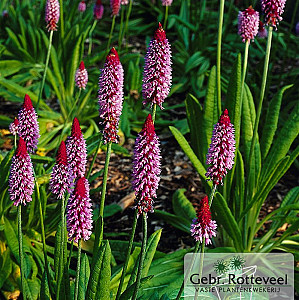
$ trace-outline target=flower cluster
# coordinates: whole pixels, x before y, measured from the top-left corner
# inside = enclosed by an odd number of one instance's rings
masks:
[[[162,104],[169,93],[171,85],[172,80],[171,57],[171,52],[170,45],[166,37],[165,31],[159,22],[159,27],[156,31],[153,39],[150,43],[147,52],[145,56],[145,63],[143,75],[143,83],[142,90],[144,99],[143,104],[151,103],[151,107],[154,103],[155,104],[159,105],[161,109],[163,109]]]
[[[45,20],[47,24],[47,27],[48,31],[53,31],[57,30],[57,24],[59,20],[60,14],[60,8],[59,1],[57,0],[47,0],[46,5],[45,16]]]
[[[37,119],[37,115],[33,107],[32,102],[29,96],[26,94],[25,96],[23,105],[21,110],[19,111],[18,118],[19,125],[18,126],[18,132],[19,136],[23,138],[26,144],[27,149],[29,153],[33,153],[35,149],[37,149],[38,140],[40,136],[39,133],[39,127]]]
[[[149,212],[153,212],[153,199],[157,197],[156,192],[160,180],[161,166],[160,160],[161,160],[159,144],[159,139],[155,132],[154,126],[151,115],[149,114],[140,133],[138,135],[135,142],[133,165],[133,180],[132,184],[136,197],[136,208],[138,211],[138,215]]]
[[[77,244],[79,240],[83,238],[85,241],[89,239],[92,231],[92,205],[91,200],[89,194],[89,187],[88,180],[84,177],[77,179],[74,191],[68,200],[67,208],[66,212],[67,224],[68,236],[70,241],[74,240]]]
[[[206,176],[212,180],[214,184],[218,185],[220,182],[222,185],[222,179],[227,174],[227,170],[231,170],[234,163],[235,151],[235,143],[234,128],[233,124],[231,124],[227,109],[225,109],[223,113],[220,117],[218,123],[214,127],[212,135],[210,147],[208,151],[206,164],[210,165],[207,170]]]
[[[79,67],[76,72],[75,77],[76,86],[81,89],[85,89],[88,81],[88,74],[83,61],[82,60],[79,66]]]
[[[80,12],[85,12],[86,8],[86,4],[85,1],[81,1],[78,6],[79,13]]]
[[[85,176],[87,157],[86,143],[82,134],[78,119],[75,117],[73,121],[72,128],[71,136],[68,137],[66,141],[66,150],[68,162],[70,168],[71,176],[71,181],[78,178]]]
[[[17,118],[15,118],[14,122],[12,122],[9,126],[9,131],[14,135],[16,135],[18,131],[18,128],[19,122]]]
[[[257,35],[259,27],[259,13],[252,8],[252,6],[251,6],[242,12],[240,10],[238,17],[238,34],[242,37],[242,41],[244,42],[254,40],[254,37]]]
[[[216,221],[211,220],[211,213],[209,205],[208,197],[206,196],[201,200],[199,210],[197,214],[197,218],[193,219],[193,223],[191,225],[191,234],[197,242],[198,241],[203,242],[203,238],[205,238],[205,243],[206,245],[211,244],[211,238],[216,236],[216,231],[215,231],[217,227]]]
[[[130,0],[121,0],[121,5],[128,5],[129,1]]]
[[[56,163],[54,166],[52,171],[49,185],[52,192],[52,193],[56,194],[58,199],[63,197],[65,192],[71,185],[70,171],[69,166],[67,162],[67,158],[66,147],[64,141],[62,141],[59,147],[58,153],[57,154]]]
[[[121,4],[121,0],[110,0],[110,4],[112,13],[112,16],[114,16],[118,15],[120,8]]]
[[[173,1],[174,0],[161,0],[163,6],[171,6],[171,5]]]
[[[102,4],[101,0],[97,0],[95,6],[94,4],[93,14],[95,19],[98,20],[102,19],[103,14],[104,10],[104,6]]]
[[[103,140],[104,144],[111,142],[118,142],[118,129],[120,116],[122,111],[123,95],[123,89],[124,73],[123,68],[119,60],[118,52],[113,48],[112,48],[106,59],[106,61],[100,75],[99,82],[98,102],[99,104],[99,113],[101,120],[100,124],[103,126]]]
[[[32,196],[34,188],[33,166],[32,165],[31,159],[27,151],[25,142],[22,137],[20,137],[17,149],[12,159],[10,170],[9,183],[9,190],[10,198],[14,203],[15,206],[18,206],[20,203],[24,205],[27,203],[32,201]]]
[[[275,28],[276,28],[278,24],[282,19],[281,15],[283,14],[286,1],[287,0],[261,0],[262,10],[264,12],[265,16],[265,22],[267,25],[271,25]]]

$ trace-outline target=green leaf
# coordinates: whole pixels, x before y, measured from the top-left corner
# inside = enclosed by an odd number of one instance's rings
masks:
[[[186,189],[178,189],[174,194],[172,199],[172,203],[173,209],[176,215],[183,218],[191,222],[193,220],[192,219],[196,217],[196,213],[194,207],[184,194],[186,191]]]
[[[110,294],[109,290],[111,271],[110,266],[111,254],[111,250],[108,241],[102,241],[95,264],[90,276],[87,289],[86,296],[87,300],[101,299],[105,300],[110,298]]]
[[[55,244],[54,261],[54,269],[56,281],[58,282],[58,276],[59,264],[62,251],[61,242],[62,242],[61,231],[61,222],[59,222],[55,236]]]
[[[2,254],[0,258],[0,290],[6,280],[10,275],[12,271],[12,262],[10,257],[10,253],[9,249],[6,249]]]
[[[203,57],[200,51],[197,52],[195,52],[188,60],[185,66],[185,73],[187,73],[194,68],[197,68],[205,59],[204,55]]]
[[[11,164],[11,160],[14,154],[14,150],[12,149],[11,151],[6,154],[5,158],[1,161],[0,168],[1,172],[0,173],[0,192],[2,192],[5,186],[5,182],[6,184],[8,180],[10,166]]]
[[[0,76],[2,77],[6,77],[10,75],[14,74],[20,71],[20,70],[26,66],[26,64],[25,63],[18,60],[3,60],[1,61],[0,62]]]
[[[89,277],[90,277],[90,269],[88,257],[85,253],[82,258],[80,272],[80,277],[78,295],[78,299],[85,299],[85,294],[87,289]]]
[[[217,224],[221,224],[223,226],[227,233],[232,239],[234,243],[234,245],[237,251],[242,252],[243,252],[242,239],[242,237],[240,229],[237,223],[228,206],[226,201],[221,194],[217,192],[213,201],[211,210],[214,212],[217,222]]]
[[[154,211],[156,217],[161,219],[165,221],[169,224],[185,232],[191,233],[190,232],[190,226],[191,222],[187,220],[186,219],[175,215],[167,212],[155,209],[155,213]]]
[[[203,179],[204,180],[206,181],[206,175],[205,177],[206,171],[204,167],[193,151],[192,149],[184,137],[175,127],[169,126],[171,127],[169,127],[172,133],[184,152],[188,157],[195,168],[196,170]],[[212,186],[211,182],[207,182],[207,185],[210,189]]]
[[[160,230],[155,231],[150,237],[147,242],[147,245],[145,257],[142,272],[142,278],[146,277],[147,276],[153,259],[161,236],[162,230],[163,229],[158,229]]]
[[[269,174],[275,167],[280,160],[285,157],[289,150],[293,142],[298,135],[299,131],[299,125],[298,127],[299,119],[299,103],[295,107],[279,133],[272,146],[266,159],[262,169],[261,178],[267,178]]]
[[[136,283],[134,283],[124,291],[121,295],[119,299],[122,300],[127,300],[131,299],[131,298],[133,294],[135,289]],[[153,278],[154,276],[152,275],[141,279],[140,284],[139,290],[143,290],[142,289],[146,282],[147,282]]]
[[[216,68],[217,67],[213,66],[210,72],[206,95],[205,99],[204,104],[203,118],[200,127],[200,133],[199,138],[201,146],[201,158],[203,163],[205,163],[209,145],[211,141],[212,134],[214,126],[218,121],[218,106],[217,102],[216,79]]]
[[[41,286],[40,295],[40,299],[46,300],[50,300],[51,298],[48,282],[46,271],[45,269],[42,277]]]
[[[266,157],[270,149],[277,127],[280,110],[283,95],[286,90],[293,86],[294,85],[288,85],[283,88],[274,96],[269,105],[269,107],[267,111],[266,119],[264,124],[263,131],[261,139],[261,147],[262,159],[263,161]]]
[[[239,142],[240,136],[240,129],[241,109],[240,105],[241,91],[241,76],[242,72],[241,67],[241,54],[239,53],[233,66],[231,75],[230,80],[228,85],[228,89],[225,106],[228,110],[230,118],[232,124],[234,124],[235,132],[236,145],[236,149],[238,149]]]
[[[201,122],[202,116],[202,107],[198,100],[192,95],[188,94],[186,99],[185,101],[187,118],[189,127],[190,129],[191,141],[191,145],[196,155],[203,161],[203,157],[201,155],[201,149],[202,143],[199,141],[201,141],[200,136],[202,129],[201,125],[202,121]]]

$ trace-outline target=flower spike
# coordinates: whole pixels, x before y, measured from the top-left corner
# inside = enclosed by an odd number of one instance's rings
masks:
[[[98,20],[102,19],[104,11],[104,6],[102,4],[101,0],[97,0],[95,6],[94,4],[93,14],[95,19]]]
[[[9,181],[9,188],[10,200],[14,201],[14,205],[17,206],[20,204],[26,205],[27,203],[32,201],[32,196],[34,188],[34,183],[33,168],[32,164],[31,159],[27,151],[26,144],[23,138],[20,137],[17,149],[12,159],[10,170]]]
[[[138,216],[144,212],[153,212],[153,199],[157,197],[156,192],[160,180],[161,166],[161,160],[159,144],[159,139],[155,132],[154,126],[151,115],[149,114],[144,124],[143,128],[136,138],[134,151],[133,166],[133,179],[132,186],[135,191],[136,201],[136,208],[138,211]]]
[[[79,66],[79,67],[76,72],[75,77],[76,86],[81,89],[85,89],[88,81],[88,74],[83,61],[82,60]]]
[[[75,188],[73,192],[68,201],[66,212],[67,224],[68,235],[71,242],[73,239],[76,244],[82,237],[85,241],[89,239],[91,235],[92,231],[92,205],[91,200],[89,194],[89,187],[88,180],[84,177],[77,179]]]
[[[264,12],[265,16],[265,21],[266,25],[271,25],[275,28],[277,28],[278,22],[283,20],[282,19],[281,15],[283,14],[285,5],[286,4],[286,0],[261,0],[262,10]]]
[[[145,56],[145,63],[143,75],[143,83],[142,90],[144,99],[143,104],[151,103],[151,108],[153,104],[157,104],[162,109],[163,109],[162,105],[165,99],[169,95],[172,80],[171,57],[171,52],[170,45],[166,37],[165,31],[159,22],[159,27],[156,31],[153,39],[150,43],[147,52]]]
[[[173,1],[174,0],[161,0],[162,4],[162,6],[171,6],[171,5]]]
[[[71,185],[71,177],[70,170],[69,166],[67,162],[67,158],[66,147],[64,141],[62,141],[59,147],[59,148],[56,159],[56,163],[53,168],[51,175],[50,182],[50,188],[52,192],[52,193],[56,194],[58,199],[62,198],[65,192]]]
[[[99,104],[99,113],[101,120],[100,125],[104,126],[102,132],[103,134],[103,140],[104,144],[111,142],[118,143],[118,129],[120,116],[122,111],[123,97],[124,71],[119,59],[117,51],[113,48],[112,48],[106,59],[106,61],[100,75],[99,80],[98,102]]]
[[[38,140],[40,136],[39,131],[39,127],[37,119],[37,115],[33,107],[32,102],[29,96],[29,95],[26,94],[24,98],[24,102],[22,107],[20,111],[19,110],[18,119],[19,123],[18,128],[18,132],[19,136],[23,138],[26,144],[27,149],[29,153],[33,153],[37,148]]]
[[[18,131],[18,127],[19,123],[18,119],[15,117],[14,123],[13,121],[9,126],[9,131],[14,135],[16,135]]]
[[[121,4],[121,0],[110,0],[110,4],[112,13],[112,16],[114,16],[118,15],[120,8]]]
[[[45,16],[45,20],[47,24],[47,27],[48,31],[56,31],[57,29],[57,24],[59,20],[60,14],[60,5],[58,0],[47,0],[46,5]]]
[[[257,35],[259,27],[259,13],[252,8],[252,6],[251,6],[242,12],[240,10],[238,17],[238,34],[242,37],[242,41],[244,42],[254,40],[254,37]]]
[[[86,8],[86,4],[85,1],[81,1],[78,6],[78,11],[81,12],[85,12]]]
[[[211,238],[216,236],[216,230],[217,226],[216,221],[211,220],[211,213],[209,205],[208,197],[206,196],[201,200],[199,210],[197,214],[197,218],[193,219],[190,230],[192,235],[196,241],[200,240],[201,244],[203,242],[203,238],[205,238],[205,243],[206,245],[211,244]]]
[[[70,169],[72,180],[85,176],[87,157],[86,143],[81,130],[78,119],[75,117],[73,121],[72,128],[71,136],[68,137],[66,141],[66,149],[68,162]]]
[[[212,180],[214,184],[218,185],[219,183],[223,184],[222,180],[225,176],[227,174],[227,170],[231,170],[234,163],[235,151],[235,143],[234,128],[233,124],[231,124],[227,109],[225,109],[223,113],[220,117],[218,123],[214,127],[210,147],[208,151],[206,163],[208,165],[210,165],[207,170],[206,176]]]

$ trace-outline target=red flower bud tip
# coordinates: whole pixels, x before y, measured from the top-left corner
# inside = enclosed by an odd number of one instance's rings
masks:
[[[23,107],[24,109],[29,110],[33,108],[32,102],[31,99],[28,94],[26,94],[24,100]]]
[[[118,15],[120,9],[121,1],[122,0],[110,0],[110,5],[112,12],[112,16],[114,16]]]
[[[19,123],[18,119],[15,117],[15,119],[9,126],[9,131],[14,135],[16,135],[18,131],[18,127]]]
[[[75,117],[73,121],[71,135],[74,137],[80,137],[82,134],[79,122],[77,118]]]
[[[24,140],[22,137],[20,137],[18,145],[16,151],[16,156],[21,157],[26,156],[28,155],[25,141]]]
[[[82,60],[79,66],[79,69],[82,70],[86,69],[85,68],[84,62]]]
[[[61,143],[59,147],[58,152],[56,157],[57,163],[65,165],[67,165],[67,161],[66,146],[64,141],[61,141]]]

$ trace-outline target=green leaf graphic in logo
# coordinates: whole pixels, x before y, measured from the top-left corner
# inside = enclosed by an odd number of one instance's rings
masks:
[[[222,259],[221,260],[217,260],[217,261],[214,265],[214,271],[219,275],[220,275],[228,271],[228,266],[227,262]]]
[[[229,268],[235,270],[241,270],[245,265],[245,259],[239,256],[234,256],[236,257],[231,258],[229,265]]]

